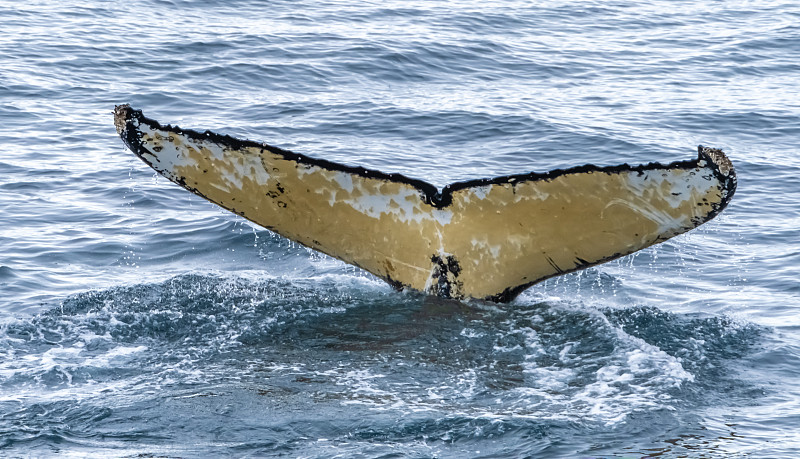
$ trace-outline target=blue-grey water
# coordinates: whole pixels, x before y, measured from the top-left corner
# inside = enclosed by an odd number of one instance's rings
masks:
[[[0,1],[0,457],[720,457],[800,457],[800,13],[795,1],[453,1],[384,0],[379,2],[234,0]],[[315,157],[404,174],[437,183],[585,164],[609,165],[689,159],[699,143],[724,149],[740,174],[737,194],[722,216],[693,232],[621,260],[539,284],[508,305],[441,303],[411,292],[397,292],[368,274],[275,236],[169,183],[124,149],[111,123],[113,106],[127,102],[159,121],[263,141]]]

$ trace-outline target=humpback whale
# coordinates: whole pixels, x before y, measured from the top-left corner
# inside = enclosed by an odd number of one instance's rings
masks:
[[[158,173],[195,194],[287,238],[368,271],[397,288],[409,288],[445,298],[508,302],[531,285],[546,279],[606,262],[664,241],[711,220],[726,207],[736,190],[736,172],[722,150],[699,146],[697,158],[665,164],[654,163],[605,167],[586,165],[571,168],[457,182],[440,189],[424,181],[397,174],[344,165],[299,154],[259,142],[161,124],[126,104],[114,108],[116,130],[128,148]]]

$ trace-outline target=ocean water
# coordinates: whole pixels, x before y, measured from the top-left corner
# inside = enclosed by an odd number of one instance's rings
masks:
[[[787,1],[457,1],[305,2],[241,0],[0,1],[0,457],[609,457],[716,457],[792,458],[800,456],[800,71],[800,3]],[[319,158],[409,175],[442,186],[453,181],[579,165],[663,162],[693,157],[698,143],[724,149],[740,176],[738,192],[723,215],[690,233],[621,260],[535,285],[510,304],[440,302],[413,292],[396,292],[375,277],[262,230],[158,177],[123,146],[113,127],[112,109],[125,102],[162,122],[258,140]]]

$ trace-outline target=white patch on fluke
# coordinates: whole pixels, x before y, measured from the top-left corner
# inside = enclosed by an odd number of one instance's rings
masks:
[[[168,173],[171,177],[175,177],[175,170],[179,167],[197,167],[197,163],[193,160],[185,149],[179,149],[174,143],[169,141],[170,137],[176,135],[153,129],[148,124],[142,124],[137,122],[137,128],[143,133],[142,142],[149,154],[149,159],[157,170],[163,173]],[[156,146],[160,146],[162,150],[156,151],[152,148]]]
[[[497,259],[500,253],[501,247],[500,245],[489,245],[488,239],[485,235],[480,238],[473,238],[471,241],[472,248],[475,249],[481,250],[490,254],[492,258]]]
[[[644,173],[632,172],[625,175],[628,187],[637,197],[645,197],[649,193],[659,194],[672,208],[678,208],[686,201],[691,200],[693,196],[705,194],[710,185],[714,184],[717,180],[712,180],[711,172],[701,169],[690,170],[650,171]],[[662,189],[666,183],[669,188],[665,194]]]
[[[475,197],[479,200],[485,199],[492,190],[492,185],[487,185],[485,186],[480,186],[469,188],[471,195]]]
[[[384,194],[364,193],[357,197],[353,197],[340,201],[349,205],[358,211],[370,217],[379,219],[384,215],[390,215],[406,223],[410,222],[419,223],[425,220],[432,220],[441,225],[446,225],[451,222],[453,214],[451,210],[435,209],[431,211],[422,208],[423,203],[418,190],[409,187],[408,189],[403,189],[393,194]]]
[[[631,197],[626,199],[617,198],[612,200],[607,204],[606,208],[616,205],[627,207],[658,225],[658,233],[673,235],[693,225],[691,219],[695,214],[690,215],[682,214],[678,217],[673,217],[669,212],[658,208],[651,203],[656,195],[676,210],[688,201],[695,200],[700,196],[705,195],[711,186],[715,184],[708,172],[701,169],[685,171],[649,171],[645,173],[633,172],[629,173],[624,176],[627,187],[631,192]],[[691,210],[696,210],[694,205]]]
[[[531,186],[522,188],[524,191],[521,190],[516,193],[514,197],[514,202],[519,202],[523,200],[531,199],[535,199],[540,201],[544,201],[549,198],[550,194],[542,191],[536,186]]]
[[[343,189],[349,193],[353,191],[354,187],[351,174],[342,172],[337,172],[333,178]]]
[[[263,166],[260,155],[244,150],[229,150],[218,144],[201,140],[181,138],[186,139],[186,143],[181,145],[175,142],[180,137],[176,134],[152,129],[149,125],[140,123],[139,128],[145,135],[143,139],[143,144],[148,151],[154,165],[160,171],[172,179],[179,178],[181,168],[191,167],[195,168],[199,167],[197,161],[192,158],[193,154],[207,157],[213,164],[222,183],[208,182],[211,186],[229,192],[234,188],[241,190],[244,186],[245,178],[255,182],[260,186],[266,185],[270,177]],[[154,147],[161,147],[161,151],[156,151]]]
[[[690,224],[688,217],[677,218],[673,217],[668,213],[652,206],[646,201],[639,199],[642,203],[633,202],[630,200],[624,200],[619,198],[615,198],[606,205],[606,208],[616,205],[627,207],[644,217],[650,220],[658,225],[657,233],[664,235],[674,233]]]
[[[434,209],[432,212],[433,217],[439,224],[443,226],[449,224],[452,220],[453,215],[452,211],[439,209]]]

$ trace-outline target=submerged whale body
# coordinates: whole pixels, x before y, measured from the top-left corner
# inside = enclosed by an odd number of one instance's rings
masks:
[[[736,190],[736,176],[730,160],[718,149],[699,147],[697,158],[663,165],[656,163],[633,166],[600,167],[588,165],[563,170],[507,176],[453,183],[440,190],[425,181],[313,158],[257,142],[160,124],[127,105],[115,107],[115,127],[126,145],[157,172],[190,191],[287,238],[361,268],[400,288],[411,288],[448,299],[475,298],[505,303],[536,282],[624,256],[695,228],[715,217],[725,208]]]

